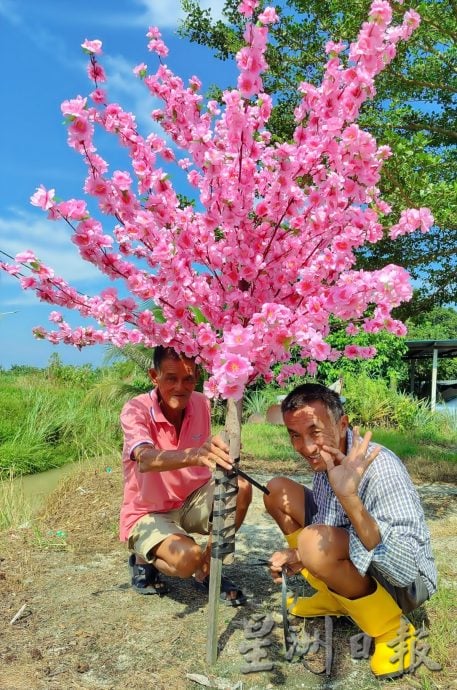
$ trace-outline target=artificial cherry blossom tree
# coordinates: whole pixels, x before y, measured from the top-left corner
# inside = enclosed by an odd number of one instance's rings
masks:
[[[111,283],[97,296],[82,295],[29,250],[16,256],[16,264],[0,266],[20,279],[23,288],[34,290],[40,300],[75,310],[99,324],[71,328],[58,310],[50,313],[56,330],[34,329],[36,337],[83,347],[98,343],[168,345],[189,356],[196,356],[210,375],[205,387],[208,395],[240,400],[247,384],[259,375],[271,381],[271,365],[283,361],[280,381],[292,374],[314,374],[319,361],[341,357],[371,357],[374,349],[349,345],[343,353],[325,343],[331,315],[348,322],[348,332],[388,330],[403,335],[405,327],[391,317],[391,309],[411,296],[408,274],[394,264],[373,272],[355,270],[354,249],[384,236],[380,217],[390,213],[377,188],[383,161],[391,154],[355,123],[362,102],[375,95],[374,76],[395,56],[397,42],[407,39],[420,20],[413,10],[405,12],[403,24],[391,27],[391,7],[385,0],[375,1],[356,41],[348,47],[331,41],[325,46],[328,59],[322,85],[298,84],[302,99],[295,112],[296,124],[293,142],[272,143],[267,126],[272,104],[270,96],[262,92],[262,72],[268,68],[264,57],[269,24],[278,21],[275,9],[267,8],[251,21],[259,1],[245,0],[238,9],[246,16],[245,45],[238,53],[238,88],[224,91],[221,104],[211,100],[204,104],[197,76],[186,86],[162,61],[168,52],[157,28],[148,29],[148,49],[159,57],[159,68],[152,74],[144,63],[133,70],[163,107],[150,113],[166,135],[141,135],[134,116],[110,101],[100,85],[107,80],[99,59],[103,48],[99,40],[87,40],[82,44],[90,59],[88,73],[96,88],[86,97],[78,96],[61,104],[68,126],[68,144],[82,156],[88,168],[83,190],[98,203],[98,212],[93,214],[84,200],[57,201],[54,190],[39,188],[30,200],[54,219],[66,219],[82,259],[94,263]],[[116,137],[131,157],[131,169],[111,171],[93,141],[97,127]],[[407,209],[390,229],[391,238],[417,230],[426,231],[433,221],[427,209]],[[173,162],[183,169],[199,197],[195,206],[182,204],[170,178],[160,164]],[[304,365],[287,366],[291,345],[299,346]],[[153,301],[157,309],[144,308],[145,301]],[[31,275],[21,275],[25,265]]]
[[[273,100],[263,90],[261,74],[268,68],[265,58],[269,24],[279,20],[273,7],[258,11],[259,0],[243,0],[238,8],[246,18],[245,45],[237,54],[239,73],[237,88],[223,92],[221,103],[203,100],[199,78],[192,76],[187,86],[162,62],[168,51],[157,28],[148,29],[148,47],[160,64],[154,73],[143,63],[132,70],[162,107],[150,113],[156,126],[148,135],[141,134],[133,115],[110,101],[102,85],[107,79],[99,59],[103,49],[100,40],[85,40],[82,47],[89,56],[88,74],[95,87],[87,97],[78,96],[61,104],[68,127],[68,144],[80,154],[88,167],[83,191],[96,202],[93,213],[85,200],[58,201],[53,189],[38,188],[30,201],[47,212],[50,220],[65,219],[82,259],[93,263],[107,277],[108,286],[96,296],[82,295],[30,250],[18,254],[13,264],[0,263],[0,267],[20,280],[23,289],[34,290],[40,300],[75,311],[97,324],[71,328],[59,310],[49,314],[56,329],[34,328],[35,337],[80,348],[96,344],[170,346],[201,363],[207,371],[206,394],[226,398],[235,423],[231,433],[231,453],[239,455],[241,397],[246,386],[258,375],[271,382],[273,364],[283,363],[279,382],[293,375],[315,374],[319,361],[373,356],[375,349],[348,345],[342,353],[327,345],[331,316],[347,322],[347,333],[387,331],[404,335],[404,325],[391,317],[391,310],[412,295],[407,272],[394,264],[373,272],[356,270],[354,249],[380,240],[385,232],[380,219],[391,212],[377,189],[383,162],[391,153],[355,124],[362,104],[375,93],[374,77],[395,57],[397,43],[408,38],[420,20],[413,10],[406,11],[401,25],[391,25],[391,7],[386,0],[375,0],[355,42],[348,46],[330,41],[326,46],[327,60],[322,85],[298,84],[301,101],[295,112],[296,126],[292,142],[273,143],[267,127]],[[132,159],[130,170],[112,170],[99,152],[93,138],[98,128],[114,136]],[[428,230],[433,221],[428,209],[407,209],[389,231],[392,240],[402,234]],[[196,189],[196,204],[184,204],[163,166],[174,163],[187,172],[188,183]],[[288,364],[291,346],[298,346],[303,364]],[[165,135],[156,134],[157,122]]]

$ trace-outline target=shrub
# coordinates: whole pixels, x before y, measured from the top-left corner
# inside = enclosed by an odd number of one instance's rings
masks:
[[[278,388],[271,386],[248,390],[245,395],[243,401],[243,421],[247,420],[251,415],[256,414],[264,415],[269,406],[277,402]]]

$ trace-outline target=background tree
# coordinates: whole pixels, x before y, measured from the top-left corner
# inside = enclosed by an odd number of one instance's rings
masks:
[[[408,339],[425,340],[449,340],[457,338],[457,310],[453,308],[439,307],[435,307],[429,312],[417,315],[407,320],[406,324],[408,329]],[[439,356],[438,361],[438,380],[457,380],[457,357],[451,357],[447,358]],[[417,380],[426,382],[428,388],[431,380],[432,360],[429,358],[422,360],[416,360],[415,369],[415,373]]]
[[[403,308],[402,315],[410,316],[438,305],[454,303],[457,297],[457,183],[455,171],[457,132],[456,120],[457,66],[457,6],[455,1],[430,0],[418,2],[394,4],[394,15],[398,20],[413,6],[421,14],[421,24],[410,41],[398,47],[396,58],[378,78],[374,100],[365,102],[358,121],[382,143],[390,146],[395,153],[383,168],[380,184],[384,197],[397,215],[404,206],[428,206],[434,214],[435,226],[427,235],[401,238],[394,245],[387,239],[375,246],[363,247],[357,252],[359,265],[375,268],[390,262],[403,264],[420,283],[417,298]],[[292,138],[293,112],[299,97],[294,86],[302,80],[318,83],[322,77],[321,45],[327,38],[348,42],[366,16],[370,0],[286,0],[279,0],[278,5],[282,23],[272,29],[273,39],[268,47],[267,59],[271,69],[265,79],[265,90],[274,95],[275,105],[269,125],[274,136],[282,141]],[[242,28],[236,8],[239,0],[226,0],[224,21],[213,21],[209,10],[201,10],[197,0],[183,0],[186,17],[180,30],[183,36],[212,48],[216,56],[224,60],[234,56],[242,44]]]

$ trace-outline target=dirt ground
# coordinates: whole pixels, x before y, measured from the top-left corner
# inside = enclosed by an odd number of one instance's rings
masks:
[[[277,528],[264,512],[261,492],[254,489],[254,502],[237,537],[237,561],[223,570],[242,587],[248,598],[248,605],[234,609],[221,603],[218,608],[218,658],[214,666],[206,663],[208,601],[205,595],[196,591],[190,581],[168,580],[172,591],[165,598],[140,596],[129,588],[126,549],[117,539],[117,519],[121,495],[121,472],[102,465],[76,470],[51,496],[37,523],[0,534],[0,690],[125,690],[136,687],[148,690],[189,690],[207,687],[223,690],[268,690],[278,687],[329,690],[343,689],[369,690],[386,686],[392,690],[419,688],[424,690],[457,688],[456,640],[451,638],[457,611],[456,581],[457,567],[457,485],[433,483],[419,486],[429,525],[446,600],[431,601],[414,614],[415,627],[423,621],[430,631],[427,658],[443,665],[441,672],[427,668],[430,662],[422,663],[414,674],[383,684],[373,678],[366,659],[353,659],[350,641],[359,632],[348,619],[312,619],[305,624],[309,639],[314,642],[305,658],[286,661],[281,612],[281,589],[272,582],[265,567],[254,564],[284,544]],[[264,624],[266,631],[262,638],[272,669],[243,674],[249,656],[241,653],[249,631]],[[255,474],[264,483],[268,477]]]

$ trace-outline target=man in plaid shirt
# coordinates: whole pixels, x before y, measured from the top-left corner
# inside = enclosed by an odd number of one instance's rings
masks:
[[[338,394],[319,384],[308,383],[297,387],[282,402],[282,414],[294,449],[305,458],[315,474],[312,490],[284,477],[277,477],[268,484],[270,494],[265,496],[265,506],[284,534],[290,548],[274,553],[270,559],[273,578],[278,582],[282,570],[301,573],[317,591],[314,595],[290,602],[292,614],[304,617],[323,615],[349,615],[364,632],[374,638],[375,650],[370,660],[371,669],[378,678],[393,678],[407,672],[413,664],[412,651],[415,640],[415,629],[403,615],[417,608],[435,592],[437,576],[430,545],[430,539],[419,497],[403,464],[390,450],[372,444],[370,431],[361,439],[357,428],[351,430]],[[405,633],[407,651],[404,658],[395,657],[392,643],[398,636],[401,628]]]

